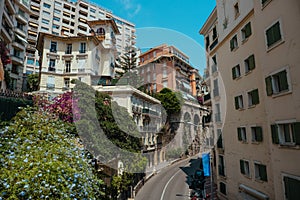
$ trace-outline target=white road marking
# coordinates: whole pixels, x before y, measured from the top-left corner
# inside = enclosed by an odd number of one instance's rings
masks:
[[[164,195],[167,188],[172,179],[181,171],[181,169],[177,171],[169,180],[166,184],[163,190],[160,200],[163,200],[164,199]],[[188,164],[183,167],[185,167],[190,165],[189,162]]]

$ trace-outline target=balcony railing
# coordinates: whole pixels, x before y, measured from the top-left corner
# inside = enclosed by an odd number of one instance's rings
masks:
[[[148,114],[152,115],[159,116],[159,113],[155,111],[149,110],[151,109],[143,108],[142,111],[143,114]]]

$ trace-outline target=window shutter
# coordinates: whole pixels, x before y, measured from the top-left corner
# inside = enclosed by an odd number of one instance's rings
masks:
[[[236,73],[235,67],[233,67],[232,70],[232,78],[235,79],[236,79],[237,76]]]
[[[238,134],[238,140],[241,141],[242,141],[242,139],[241,128],[237,128]]]
[[[238,109],[239,109],[239,106],[238,97],[235,97],[235,108]]]
[[[242,160],[240,160],[240,172],[243,174],[245,174],[244,165],[244,161]]]
[[[267,46],[270,47],[274,42],[273,36],[273,32],[271,31],[273,31],[272,27],[266,31],[267,41]]]
[[[285,70],[279,73],[279,75],[280,91],[287,90],[288,90],[288,87],[287,74],[286,70]]]
[[[272,126],[271,124],[271,130],[272,138],[272,142],[275,144],[279,144],[279,140],[277,127],[274,123]]]
[[[266,90],[268,96],[271,96],[273,94],[272,85],[272,80],[271,76],[269,76],[265,78]]]
[[[289,177],[284,177],[285,194],[287,200],[288,199],[292,199],[290,200],[299,199],[300,193],[300,189],[299,191],[300,185],[300,181]]]
[[[263,127],[256,127],[256,140],[260,142],[263,141],[262,128]]]
[[[296,145],[300,145],[300,122],[295,122],[297,123],[293,123],[293,130],[294,132],[293,133]]]
[[[280,40],[281,40],[280,25],[280,24],[278,21],[273,27],[274,39],[274,43]]]
[[[230,50],[232,51],[234,48],[234,43],[232,38],[230,41]]]
[[[248,58],[249,62],[249,70],[253,70],[255,67],[255,62],[254,55],[252,55]]]
[[[251,27],[251,23],[249,22],[245,27],[245,38],[247,38],[252,34]]]
[[[260,165],[259,167],[259,171],[261,179],[261,180],[266,181],[267,181],[267,175],[266,166],[264,165]]]
[[[252,93],[253,105],[259,104],[259,96],[258,89],[254,90],[250,93]]]

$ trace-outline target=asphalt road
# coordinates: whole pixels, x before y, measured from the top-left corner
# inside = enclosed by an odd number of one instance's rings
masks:
[[[158,174],[148,180],[138,193],[134,200],[185,200],[190,199],[189,197],[190,193],[189,188],[190,178],[189,180],[190,175],[194,174],[195,170],[200,167],[201,158],[196,157],[183,160],[178,162],[161,170]]]

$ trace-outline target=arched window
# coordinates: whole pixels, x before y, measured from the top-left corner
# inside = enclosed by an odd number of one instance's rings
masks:
[[[97,35],[105,35],[105,32],[104,28],[101,27],[97,29]]]

